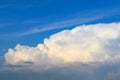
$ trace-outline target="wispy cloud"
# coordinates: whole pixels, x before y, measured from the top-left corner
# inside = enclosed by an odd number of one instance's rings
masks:
[[[66,19],[62,21],[61,21],[46,25],[47,26],[39,26],[44,28],[38,28],[38,26],[37,26],[30,30],[20,33],[19,33],[13,36],[23,36],[32,34],[37,33],[44,32],[45,31],[52,30],[60,28],[64,28],[68,27],[75,26],[86,23],[102,19],[108,17],[110,17],[118,14],[116,13],[120,11],[117,9],[115,9],[110,11],[108,10],[105,11],[106,10],[101,11],[102,10],[98,11],[100,10],[90,11],[86,11],[82,13],[78,13],[77,15],[72,15],[72,18],[68,17],[70,19]],[[104,11],[104,13],[102,12]]]
[[[0,10],[2,8],[6,8],[11,6],[13,4],[2,4],[4,5],[0,5]]]
[[[21,2],[23,3],[18,2],[20,1],[14,0],[6,0],[8,1],[4,1],[4,3],[0,5],[0,9],[2,9],[10,7],[24,10],[25,9],[31,8],[34,7],[43,7],[49,5],[52,1],[53,0],[40,1],[39,2],[35,4],[33,3],[34,1],[31,3],[31,1],[27,1],[23,0]]]
[[[0,9],[5,8],[7,8],[13,6],[13,3],[17,0],[4,0],[3,3],[0,4]]]
[[[18,36],[23,36],[32,34],[37,33],[38,33],[42,32],[56,29],[69,27],[78,25],[84,23],[98,19],[100,17],[96,17],[92,18],[89,18],[89,20],[77,19],[70,20],[58,22],[56,23],[50,24],[47,26],[43,26],[43,28],[34,28],[31,30],[26,31],[22,33],[15,35]],[[37,27],[38,27],[38,26],[37,25]]]
[[[17,37],[29,35],[42,32],[56,29],[63,28],[71,27],[72,25],[72,27],[83,24],[91,22],[102,19],[109,17],[115,16],[116,15],[120,15],[118,14],[120,11],[119,9],[113,9],[109,10],[105,9],[104,10],[102,9],[98,9],[100,10],[95,10],[89,11],[91,10],[85,11],[84,11],[81,13],[76,14],[72,15],[71,14],[69,18],[69,16],[60,21],[51,23],[50,24],[42,25],[40,27],[40,25],[37,21],[37,25],[39,26],[34,26],[32,29],[29,29],[23,32],[11,34],[9,34],[9,38],[10,36],[13,37]],[[8,36],[8,34],[1,34],[2,38],[4,36]],[[29,22],[26,23],[29,24],[33,21],[29,21]],[[25,25],[21,23],[23,26]],[[35,23],[34,21],[33,25]]]

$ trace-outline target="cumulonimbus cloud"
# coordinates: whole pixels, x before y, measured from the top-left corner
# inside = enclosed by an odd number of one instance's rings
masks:
[[[84,25],[75,27],[74,29],[70,30],[65,30],[58,33],[52,35],[48,38],[44,39],[44,43],[43,44],[39,44],[35,47],[32,47],[21,45],[18,44],[15,48],[16,49],[9,49],[7,53],[5,55],[5,59],[7,64],[18,65],[18,64],[21,65],[25,64],[27,62],[33,62],[35,66],[36,65],[44,66],[52,64],[57,65],[61,64],[79,62],[83,63],[96,62],[118,62],[120,59],[120,41],[119,43],[120,37],[120,23],[111,23],[107,24],[101,23],[100,24]]]

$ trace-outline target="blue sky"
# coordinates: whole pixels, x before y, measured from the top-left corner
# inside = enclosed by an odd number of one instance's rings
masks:
[[[0,0],[0,80],[40,80],[120,80],[120,22],[120,0]]]
[[[120,19],[120,8],[119,10],[120,4],[119,6],[120,1],[118,0],[74,0],[30,0],[0,0],[0,54],[2,55],[6,52],[8,48],[12,47],[16,47],[14,46],[19,43],[24,45],[35,46],[36,46],[37,43],[41,43],[45,37],[49,37],[50,35],[58,32],[65,29],[70,29],[77,25],[86,24],[90,24],[90,23],[94,24],[97,23],[101,23],[118,22]]]

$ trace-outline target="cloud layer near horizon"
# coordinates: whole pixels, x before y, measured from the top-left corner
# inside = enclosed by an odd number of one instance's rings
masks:
[[[113,62],[115,63],[119,61],[120,59],[120,42],[119,44],[120,36],[120,23],[112,23],[108,24],[100,24],[86,25],[78,26],[75,28],[71,30],[65,30],[50,36],[49,38],[44,39],[44,43],[43,44],[39,44],[35,47],[31,47],[23,45],[18,44],[15,48],[16,49],[9,49],[7,53],[5,55],[5,59],[7,64],[18,65],[24,65],[30,63],[30,64],[33,63],[33,65],[37,65],[45,67],[45,66],[50,67],[51,64],[54,65],[60,66],[60,64],[74,63],[77,62],[83,63],[98,62],[106,63],[107,62]]]

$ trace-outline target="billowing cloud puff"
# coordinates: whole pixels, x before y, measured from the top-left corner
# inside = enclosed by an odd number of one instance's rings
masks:
[[[108,24],[100,24],[86,25],[78,26],[75,28],[71,30],[65,30],[50,36],[50,38],[48,38],[44,39],[44,43],[43,44],[39,44],[35,47],[32,47],[21,45],[18,44],[15,48],[16,49],[9,49],[7,53],[5,55],[5,59],[7,64],[14,64],[12,65],[21,64],[29,63],[31,62],[35,64],[33,65],[42,65],[40,66],[47,65],[51,65],[49,64],[57,65],[61,64],[78,62],[82,63],[99,62],[118,62],[120,59],[120,41],[119,43],[120,37],[120,23],[112,23]]]

